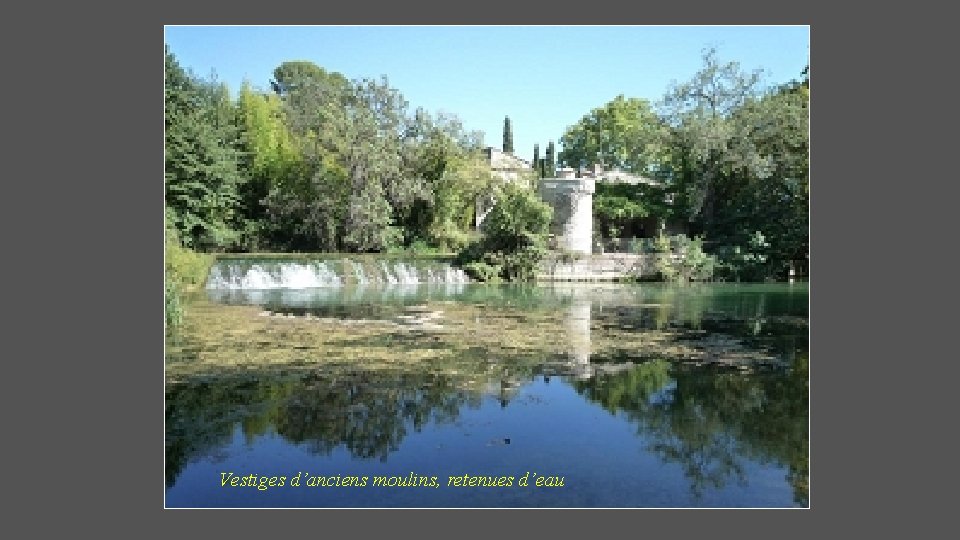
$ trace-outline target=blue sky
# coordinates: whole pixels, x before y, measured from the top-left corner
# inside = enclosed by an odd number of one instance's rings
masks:
[[[246,79],[256,88],[267,90],[273,69],[286,60],[307,60],[352,79],[385,77],[410,103],[411,112],[418,105],[433,113],[440,111],[456,114],[468,129],[484,131],[486,145],[500,147],[504,115],[512,119],[516,153],[531,160],[534,143],[540,143],[541,155],[549,139],[558,142],[566,127],[619,94],[658,101],[672,82],[688,80],[701,66],[701,50],[716,45],[721,61],[738,61],[745,70],[764,69],[763,84],[772,85],[798,78],[810,55],[808,26],[385,26],[233,27],[166,26],[165,39],[182,66],[205,78],[213,72],[235,92]]]

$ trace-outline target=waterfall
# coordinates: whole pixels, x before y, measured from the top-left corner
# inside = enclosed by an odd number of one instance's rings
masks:
[[[366,285],[368,282],[367,278],[363,270],[362,266],[353,261],[349,261],[353,274],[357,284],[362,285]]]
[[[211,290],[250,290],[323,288],[370,284],[399,285],[468,283],[469,279],[463,271],[443,261],[429,260],[419,261],[379,260],[371,258],[356,260],[346,258],[309,261],[290,261],[246,259],[221,259],[211,268],[205,287]]]

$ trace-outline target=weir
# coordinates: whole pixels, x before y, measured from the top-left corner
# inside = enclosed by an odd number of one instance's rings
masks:
[[[447,261],[427,260],[394,260],[369,258],[361,260],[343,258],[337,259],[288,261],[251,259],[222,259],[217,261],[210,270],[206,284],[207,290],[232,290],[301,289],[380,284],[387,285],[443,284],[467,283],[471,280],[461,269],[453,267]]]

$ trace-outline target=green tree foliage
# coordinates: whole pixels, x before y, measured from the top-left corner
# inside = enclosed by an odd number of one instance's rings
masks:
[[[485,161],[476,152],[455,158],[449,162],[445,171],[436,184],[432,216],[427,237],[429,241],[443,250],[459,252],[471,241],[476,201],[496,188],[498,179],[493,176]]]
[[[713,236],[719,243],[740,247],[742,251],[757,252],[755,237],[759,230],[769,245],[762,248],[767,258],[764,264],[748,274],[750,279],[784,275],[791,261],[804,259],[808,251],[809,177],[809,90],[801,82],[775,90],[757,100],[749,102],[734,115],[733,119],[740,135],[736,141],[741,153],[755,156],[754,160],[763,163],[763,168],[742,168],[727,175],[723,188],[723,199],[717,202]]]
[[[271,86],[278,95],[287,95],[306,86],[311,86],[321,81],[344,90],[349,87],[349,81],[341,74],[334,72],[329,72],[309,61],[288,61],[283,63],[274,70],[274,77],[271,81]]]
[[[542,169],[540,165],[539,145],[535,143],[534,148],[532,164],[537,173],[537,176],[543,178],[541,173]]]
[[[693,281],[703,281],[711,279],[719,263],[715,255],[707,254],[703,249],[702,239],[698,237],[690,240],[685,234],[670,237],[660,234],[654,242],[656,254],[655,264],[658,272],[663,280],[682,283]]]
[[[354,81],[305,61],[283,62],[273,71],[272,92],[260,93],[245,84],[234,102],[224,86],[186,73],[168,49],[165,60],[165,179],[167,208],[181,245],[200,251],[248,250],[383,251],[418,245],[422,249],[460,250],[472,241],[477,199],[496,199],[502,187],[481,158],[482,137],[466,131],[455,117],[408,111],[405,99],[383,79]],[[689,81],[674,85],[661,103],[659,118],[645,100],[620,96],[588,114],[564,133],[560,165],[589,165],[597,161],[663,180],[667,192],[598,189],[594,205],[599,230],[607,234],[647,232],[641,216],[687,218],[691,233],[705,236],[712,252],[723,256],[725,277],[757,279],[783,275],[792,261],[805,258],[808,247],[808,136],[809,70],[798,81],[761,93],[758,73],[745,74],[735,62],[722,63],[713,50],[705,51],[703,67]],[[558,158],[552,140],[543,155],[535,144],[532,176],[555,177]],[[504,118],[504,150],[513,151],[511,120]],[[754,239],[757,232],[765,239],[761,248]]]
[[[737,62],[720,63],[715,49],[704,50],[703,67],[688,81],[672,85],[661,104],[662,113],[671,130],[671,141],[677,169],[674,178],[677,190],[692,219],[698,217],[708,225],[712,224],[716,203],[721,197],[719,186],[721,175],[732,170],[743,170],[749,168],[759,174],[765,174],[767,163],[743,146],[736,147],[739,140],[732,115],[759,93],[760,72],[744,73]]]
[[[545,157],[543,177],[550,178],[556,177],[556,161],[555,146],[553,141],[549,141],[546,150]]]
[[[398,223],[403,230],[405,243],[425,242],[447,250],[458,251],[468,240],[469,232],[472,228],[474,200],[488,188],[492,180],[488,167],[484,166],[481,156],[482,138],[479,133],[466,131],[457,117],[445,114],[434,116],[419,108],[407,122],[401,154],[403,162],[403,174],[411,180],[415,189],[412,203],[404,206],[404,210],[398,214]]]
[[[296,84],[284,84],[283,112],[303,160],[298,174],[288,174],[272,188],[266,207],[281,237],[291,239],[288,248],[334,251],[385,251],[403,245],[430,244],[446,249],[459,249],[469,240],[474,199],[490,182],[477,170],[482,138],[478,133],[465,131],[458,118],[448,115],[433,117],[421,109],[407,115],[405,99],[385,81],[364,80],[345,86],[340,75],[296,64],[296,71],[286,65],[284,80],[296,79]]]
[[[397,243],[403,234],[394,226],[396,214],[401,214],[408,209],[420,192],[421,185],[401,174],[400,143],[403,110],[406,104],[399,93],[389,87],[386,81],[378,82],[366,80],[357,85],[354,105],[341,112],[345,113],[335,121],[335,134],[332,139],[340,159],[340,163],[347,172],[350,186],[343,239],[343,246],[352,251],[381,251]]]
[[[267,199],[268,210],[278,229],[285,230],[293,245],[324,251],[378,251],[386,249],[399,241],[401,234],[395,225],[396,215],[408,210],[417,194],[417,186],[401,173],[401,139],[405,103],[400,95],[383,81],[363,81],[345,87],[339,74],[330,74],[321,69],[309,69],[299,62],[293,76],[279,71],[288,64],[279,67],[277,75],[292,133],[299,142],[304,164],[301,173],[288,176],[272,190]]]
[[[686,220],[690,233],[706,237],[712,254],[720,256],[724,262],[716,269],[721,277],[757,280],[784,276],[792,261],[805,259],[808,249],[809,169],[809,70],[804,70],[801,80],[767,90],[760,88],[760,71],[746,72],[735,62],[722,62],[714,49],[704,51],[702,68],[688,80],[672,85],[659,105],[658,115],[654,115],[645,101],[621,96],[601,108],[597,108],[564,134],[561,161],[567,165],[592,164],[598,153],[603,161],[639,174],[644,172],[664,183],[667,193],[635,198],[631,201],[644,205],[652,216]],[[637,229],[627,216],[635,214],[627,198],[614,197],[598,188],[595,204],[600,231],[609,234]],[[753,237],[759,231],[766,245],[760,248]]]
[[[660,153],[662,122],[646,100],[619,95],[604,106],[594,109],[575,125],[568,128],[560,140],[564,148],[559,157],[561,163],[569,167],[590,166],[601,162],[607,167],[615,167],[638,174],[647,171],[650,166],[656,163]]]
[[[347,172],[337,151],[346,145],[337,139],[339,126],[345,122],[345,108],[353,103],[353,90],[341,74],[327,72],[317,66],[304,62],[285,62],[275,70],[274,90],[281,96],[283,117],[301,160],[301,166],[285,174],[271,178],[269,194],[263,201],[268,223],[267,229],[272,232],[273,247],[285,250],[334,251],[341,249],[341,239],[350,191]]]
[[[168,49],[165,58],[165,194],[166,204],[173,212],[174,224],[184,244],[198,249],[219,250],[234,248],[237,238],[241,201],[239,190],[246,181],[246,175],[239,165],[241,160],[240,129],[235,105],[231,102],[226,86],[201,80],[184,71]]]
[[[595,194],[593,200],[593,207],[595,230],[605,237],[636,237],[643,236],[650,237],[654,231],[644,229],[644,218],[654,218],[659,222],[672,219],[674,211],[672,205],[668,203],[669,187],[665,187],[642,184],[613,184],[598,182],[595,187]]]
[[[276,95],[256,93],[248,84],[244,84],[239,92],[238,105],[243,124],[244,165],[249,172],[250,178],[241,191],[243,212],[246,222],[243,231],[243,246],[254,251],[263,244],[270,244],[270,236],[279,236],[283,231],[270,230],[266,202],[267,198],[276,187],[303,174],[304,164],[297,142],[288,129],[281,99]]]
[[[674,132],[673,149],[682,164],[675,179],[678,202],[687,209],[692,224],[710,237],[714,244],[735,249],[723,251],[726,265],[738,277],[754,280],[784,276],[791,261],[805,258],[808,250],[809,80],[793,83],[761,93],[752,90],[756,75],[743,75],[734,63],[720,64],[709,54],[704,69],[687,89],[707,86],[719,97],[699,102],[698,108],[689,110],[681,116]],[[762,248],[763,264],[758,266],[755,259],[744,267],[736,252],[761,254],[753,238],[759,230],[768,245]]]
[[[505,117],[504,121],[503,134],[503,151],[507,153],[513,153],[514,149],[512,127],[509,117]]]
[[[744,280],[749,281],[761,280],[768,275],[768,264],[771,260],[770,253],[770,244],[763,235],[761,231],[754,231],[747,241],[745,246],[738,245],[724,246],[719,250],[719,256],[722,261],[720,268],[728,277],[732,277],[736,281]]]
[[[528,281],[534,278],[537,265],[547,253],[547,238],[553,212],[551,207],[539,199],[534,192],[508,183],[496,197],[498,202],[484,221],[481,239],[469,246],[459,254],[457,262],[476,279],[487,280],[495,276],[510,281]]]

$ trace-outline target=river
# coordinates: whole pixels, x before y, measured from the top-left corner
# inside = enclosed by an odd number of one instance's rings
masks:
[[[391,283],[299,288],[210,288],[188,299],[182,329],[167,339],[165,401],[167,507],[802,507],[808,506],[808,288],[806,284],[552,284],[496,286],[461,282]]]

